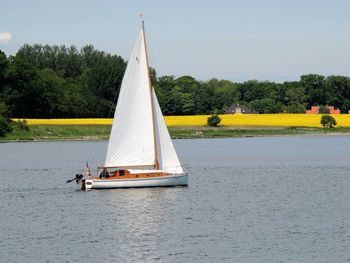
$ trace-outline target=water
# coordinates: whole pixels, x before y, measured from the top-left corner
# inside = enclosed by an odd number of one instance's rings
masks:
[[[176,140],[175,145],[182,162],[190,168],[189,187],[138,189],[104,190],[83,192],[76,189],[74,183],[65,185],[65,181],[84,169],[86,159],[92,167],[103,163],[107,142],[48,142],[0,144],[0,262],[350,262],[350,136],[320,137],[290,137],[190,140]]]

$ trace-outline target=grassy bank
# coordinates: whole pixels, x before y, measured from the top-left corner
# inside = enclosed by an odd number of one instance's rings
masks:
[[[219,116],[222,118],[221,127],[217,128],[204,127],[207,121],[208,115],[181,116],[165,116],[165,120],[170,132],[172,138],[204,138],[227,137],[277,136],[286,135],[325,134],[338,134],[350,133],[350,114],[332,115],[337,121],[338,127],[333,129],[325,129],[321,128],[320,120],[322,115],[318,114],[243,114],[239,115],[227,114]],[[27,140],[93,140],[108,139],[112,122],[112,119],[100,118],[76,119],[72,118],[70,119],[26,119],[31,131],[24,131],[15,126],[15,131],[0,139],[0,141]]]
[[[267,136],[301,135],[344,134],[350,134],[350,127],[345,127],[330,129],[303,127],[250,127],[241,127],[223,126],[218,128],[187,126],[182,126],[178,127],[168,127],[172,138],[205,138],[244,137]],[[25,141],[48,140],[99,140],[108,139],[111,127],[110,125],[31,125],[29,131],[24,131],[17,128],[11,133],[0,139],[0,141]]]
[[[111,125],[33,125],[29,127],[29,131],[21,130],[14,126],[14,131],[8,134],[0,140],[5,141],[12,140],[16,141],[17,140],[56,140],[91,140],[108,139],[109,133],[110,133]]]
[[[190,127],[178,127],[169,129],[171,134],[172,138],[214,138],[237,137],[247,137],[270,136],[276,136],[299,135],[315,135],[338,134],[350,134],[350,127],[343,128],[326,129],[320,128],[298,127],[254,127],[248,126],[250,127],[222,127],[216,128],[204,127],[200,128]]]

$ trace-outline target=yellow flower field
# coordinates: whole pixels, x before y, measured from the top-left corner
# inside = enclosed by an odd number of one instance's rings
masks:
[[[285,127],[292,126],[315,127],[321,127],[320,120],[322,115],[314,114],[259,114],[231,115],[219,115],[222,118],[221,125],[228,126],[278,126]],[[26,119],[29,125],[112,125],[112,119],[104,118],[78,118],[76,119]],[[189,116],[165,116],[165,119],[167,126],[204,126],[209,115],[193,115]],[[350,114],[342,114],[340,115],[331,115],[337,120],[337,127],[350,127]]]
[[[28,125],[111,125],[112,123],[112,119],[110,118],[69,118],[65,119],[24,119],[27,121]],[[20,119],[14,119],[15,121]]]
[[[322,115],[292,114],[244,114],[236,115],[228,114],[226,115],[219,115],[222,119],[220,125],[229,126],[281,126],[285,127],[292,126],[315,127],[322,127],[320,120]],[[199,116],[166,116],[165,119],[168,126],[203,126],[206,122],[209,115],[201,115]],[[337,123],[337,127],[350,127],[350,115],[345,114],[343,115],[331,115],[336,119]]]

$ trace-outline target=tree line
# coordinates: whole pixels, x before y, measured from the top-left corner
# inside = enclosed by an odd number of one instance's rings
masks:
[[[79,50],[75,47],[40,45],[30,45],[26,44],[19,49],[15,56],[7,57],[4,52],[0,51],[0,102],[3,108],[17,118],[63,118],[86,117],[112,117],[123,75],[126,67],[126,62],[122,57],[97,50],[92,45],[88,45]],[[151,77],[164,115],[180,115],[209,114],[213,112],[223,113],[232,103],[244,104],[260,113],[304,113],[306,109],[314,105],[333,105],[343,113],[347,113],[350,108],[350,78],[346,76],[324,76],[316,74],[302,75],[299,81],[287,81],[283,83],[264,81],[251,80],[241,83],[224,80],[212,79],[208,81],[199,81],[190,76],[175,77],[171,76],[157,76],[156,71],[152,68]]]
[[[0,51],[0,98],[8,107],[14,117],[21,118],[51,118],[74,117],[106,117],[113,106],[113,102],[117,95],[121,80],[127,64],[120,56],[112,55],[97,50],[91,45],[86,46],[79,50],[73,46],[69,47],[61,46],[24,45],[14,56],[6,57],[4,53]]]

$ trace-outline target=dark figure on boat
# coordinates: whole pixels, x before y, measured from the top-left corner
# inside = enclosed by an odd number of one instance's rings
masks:
[[[103,169],[99,176],[101,178],[109,178],[109,174],[106,168],[103,168]]]

